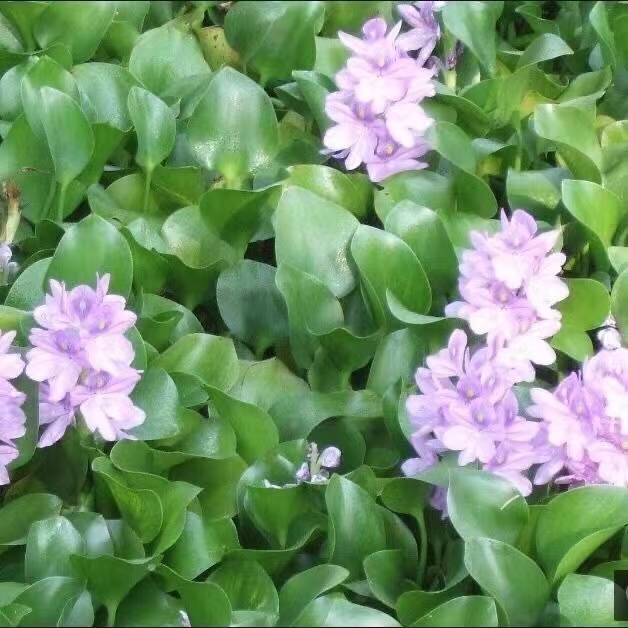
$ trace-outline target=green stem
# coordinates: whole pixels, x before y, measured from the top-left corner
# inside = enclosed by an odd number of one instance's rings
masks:
[[[56,189],[56,180],[52,174],[51,177],[48,194],[45,201],[41,216],[44,218],[50,218],[51,208],[55,193]]]
[[[58,199],[57,212],[57,220],[59,224],[63,224],[64,214],[64,209],[65,201],[67,186],[66,184],[60,184],[59,195]]]
[[[145,183],[143,203],[143,210],[145,214],[148,210],[148,207],[150,192],[153,171],[153,167],[149,169],[146,169],[145,174]]]
[[[422,508],[415,516],[417,520],[419,529],[420,550],[417,580],[420,587],[424,581],[427,561],[427,533],[424,514]]]

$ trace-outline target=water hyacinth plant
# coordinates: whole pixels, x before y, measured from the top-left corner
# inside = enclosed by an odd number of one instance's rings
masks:
[[[239,0],[231,2],[0,2],[0,626],[623,626],[628,619],[624,580],[628,558],[628,179],[626,2],[380,2]]]

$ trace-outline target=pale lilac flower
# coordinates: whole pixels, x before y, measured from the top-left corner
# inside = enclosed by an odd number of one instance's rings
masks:
[[[412,5],[408,4],[401,4],[396,7],[404,20],[413,28],[399,37],[399,43],[402,48],[407,51],[420,50],[417,61],[422,65],[430,57],[440,37],[440,27],[433,13],[439,10],[444,6],[444,2],[426,1],[416,2]]]
[[[129,396],[140,377],[140,372],[131,367],[135,354],[132,344],[124,335],[135,323],[136,315],[126,309],[126,300],[118,295],[108,294],[109,276],[97,277],[96,289],[82,284],[69,291],[62,282],[50,281],[51,295],[46,295],[45,304],[35,309],[34,316],[40,327],[31,330],[30,340],[33,347],[27,354],[26,374],[32,379],[42,383],[40,397],[40,412],[43,429],[39,443],[40,447],[50,446],[61,438],[67,428],[75,423],[78,408],[88,428],[106,440],[131,437],[126,431],[141,424],[145,418],[144,412],[133,404]]]
[[[408,396],[406,407],[411,423],[416,429],[411,440],[418,456],[404,463],[402,470],[407,474],[419,473],[437,462],[439,453],[448,450],[459,451],[458,463],[463,466],[478,461],[484,468],[508,478],[526,495],[531,491],[531,483],[522,474],[538,461],[533,445],[541,425],[519,416],[519,405],[512,387],[521,380],[521,371],[518,367],[509,369],[497,361],[496,345],[478,348],[472,354],[467,347],[467,335],[459,329],[452,333],[447,348],[426,359],[427,368],[418,368],[416,375],[416,381],[421,394]]]
[[[472,231],[470,238],[474,248],[463,252],[460,267],[459,291],[464,301],[454,302],[445,307],[445,313],[468,321],[473,332],[480,335],[487,334],[489,343],[496,342],[505,350],[502,359],[511,361],[517,359],[535,364],[548,365],[555,361],[555,352],[546,340],[559,331],[561,315],[553,306],[568,296],[567,285],[558,277],[565,259],[564,253],[550,253],[560,235],[558,231],[537,234],[538,227],[533,217],[521,210],[515,210],[510,221],[502,211],[502,230],[493,236]],[[533,368],[528,366],[529,373],[533,375]]]
[[[334,446],[331,446],[324,449],[320,454],[318,460],[318,464],[322,467],[327,469],[331,469],[335,468],[339,466],[341,461],[341,453],[340,449]]]
[[[606,483],[628,488],[628,427],[625,415],[628,385],[628,350],[619,348],[612,350],[604,349],[584,364],[581,373],[572,373],[561,382],[554,392],[534,388],[531,393],[534,404],[528,409],[528,414],[543,421],[544,448],[549,452],[547,460],[539,469],[535,478],[535,484],[545,483],[556,477],[555,482],[575,486],[594,483]]]
[[[388,31],[384,19],[375,18],[364,24],[362,39],[340,32],[339,38],[353,53],[344,68],[338,72],[335,78],[339,91],[329,94],[326,100],[326,113],[335,124],[326,131],[323,140],[326,149],[322,152],[345,160],[345,168],[352,170],[365,163],[371,181],[378,182],[396,173],[424,168],[427,164],[420,159],[430,150],[423,136],[433,121],[419,104],[424,98],[434,96],[435,88],[432,78],[436,71],[421,66],[399,43],[401,21]]]
[[[140,377],[139,373],[134,369],[128,367],[126,371],[115,376],[103,371],[91,371],[84,376],[81,384],[77,386],[72,395],[73,402],[80,407],[81,413],[86,424],[90,431],[100,433],[103,439],[110,441],[126,438],[134,438],[125,431],[143,424],[145,417],[145,412],[133,404],[129,396]]]
[[[22,406],[26,397],[11,384],[9,380],[14,379],[20,375],[24,368],[24,363],[18,354],[9,352],[17,332],[11,331],[0,335],[0,485],[7,484],[9,480],[7,466],[20,454],[13,440],[24,436],[26,429],[25,425],[26,419]]]

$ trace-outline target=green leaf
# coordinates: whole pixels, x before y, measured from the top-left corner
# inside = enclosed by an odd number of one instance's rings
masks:
[[[437,213],[426,207],[422,207],[409,201],[402,201],[393,208],[387,216],[385,222],[385,229],[402,239],[405,243],[409,245],[419,261],[429,280],[432,292],[446,293],[455,287],[458,277],[458,262],[454,248],[441,220]]]
[[[442,11],[442,16],[446,29],[470,49],[485,69],[491,74],[495,73],[496,65],[495,24],[503,9],[503,2],[473,2],[458,2],[446,4]]]
[[[220,562],[228,551],[239,547],[237,531],[231,518],[215,519],[208,518],[199,508],[199,513],[188,508],[183,530],[178,540],[167,552],[164,562],[175,571],[186,578],[193,579]]]
[[[98,457],[92,463],[92,471],[102,478],[108,487],[122,516],[129,525],[134,530],[145,544],[156,538],[162,526],[164,512],[158,494],[152,490],[132,488],[125,484],[123,476],[113,466],[107,457]]]
[[[148,30],[136,41],[129,59],[129,70],[134,77],[150,91],[161,97],[168,89],[175,78],[179,79],[199,74],[209,74],[210,70],[204,58],[199,44],[194,35],[182,25],[174,23],[169,23],[160,27]]]
[[[62,190],[84,170],[92,155],[94,148],[94,138],[90,125],[81,110],[74,100],[59,90],[44,86],[41,90],[41,115],[42,123],[55,168],[55,176]]]
[[[131,287],[133,270],[131,254],[128,244],[115,227],[103,219],[95,215],[90,215],[74,225],[66,232],[56,250],[46,274],[46,286],[49,279],[64,281],[71,287],[82,284],[95,286],[96,275],[111,274],[110,292],[128,297]]]
[[[189,120],[185,133],[192,153],[198,162],[205,168],[217,170],[229,181],[238,181],[253,172],[268,166],[278,147],[278,126],[276,116],[270,99],[261,87],[247,77],[229,67],[225,67],[214,76],[208,89]]]
[[[342,391],[329,393],[307,392],[296,392],[285,395],[272,406],[269,412],[278,428],[281,441],[292,440],[300,438],[307,438],[314,428],[330,417],[351,416],[366,418],[381,417],[382,413],[381,399],[371,391]]]
[[[498,626],[498,615],[494,600],[490,597],[478,596],[461,596],[445,602],[410,625],[418,627],[454,626],[474,627]]]
[[[128,560],[109,555],[104,555],[97,557],[90,557],[78,555],[74,555],[71,559],[72,564],[78,573],[87,580],[90,591],[104,604],[107,610],[109,625],[113,625],[117,609],[120,603],[133,587],[146,576],[151,568],[157,564],[159,558],[148,558]]]
[[[132,435],[142,440],[153,440],[173,437],[179,434],[181,427],[177,414],[179,403],[179,395],[176,385],[167,373],[162,368],[151,368],[145,371],[132,393],[132,401],[147,414],[143,424],[131,430]]]
[[[620,200],[614,193],[597,184],[588,181],[570,180],[564,180],[562,184],[563,201],[567,209],[577,220],[598,237],[603,246],[608,247],[611,243],[612,238],[624,213]]]
[[[320,30],[324,13],[324,3],[316,1],[298,2],[283,2],[259,2],[236,5],[227,14],[225,21],[225,34],[230,45],[239,52],[243,63],[252,65],[260,74],[262,84],[272,80],[290,79],[293,70],[312,70],[316,56],[314,34]]]
[[[517,64],[517,68],[521,68],[526,66],[539,63],[560,57],[573,54],[574,51],[569,47],[565,41],[556,35],[551,33],[544,33],[530,43],[519,59]]]
[[[596,328],[602,325],[610,311],[610,296],[607,290],[600,282],[590,279],[565,279],[569,290],[569,296],[557,305],[557,309],[562,313],[562,324],[584,331]]]
[[[192,625],[214,625],[218,626],[229,625],[232,620],[232,610],[229,598],[220,586],[209,582],[187,582],[180,578],[177,588],[180,594]]]
[[[364,559],[364,570],[370,590],[377,599],[391,608],[395,608],[399,596],[406,590],[413,587],[409,582],[404,582],[406,576],[405,571],[405,557],[400,549],[386,549],[371,554]]]
[[[536,543],[538,560],[552,581],[556,582],[569,573],[575,571],[584,560],[617,531],[628,523],[628,497],[622,488],[601,485],[581,487],[556,496],[545,507],[539,516],[536,535]]]
[[[355,217],[343,208],[301,188],[288,187],[283,192],[274,216],[276,238],[275,242],[277,265],[288,264],[294,268],[314,276],[326,285],[334,296],[341,297],[349,293],[355,287],[355,280],[348,257],[348,245],[359,224]]]
[[[53,576],[38,581],[32,585],[17,598],[16,602],[30,608],[31,612],[26,617],[29,626],[55,626],[59,625],[64,614],[71,616],[72,612],[68,613],[73,603],[84,604],[82,595],[85,590],[84,582],[76,578]],[[82,615],[79,625],[91,625],[93,621],[93,611],[89,605],[80,615]]]
[[[62,501],[54,495],[39,493],[23,495],[5,504],[0,509],[0,545],[25,545],[28,532],[32,523],[53,517],[61,513]]]
[[[148,91],[139,87],[132,87],[129,92],[128,99],[128,111],[137,135],[138,143],[136,158],[138,164],[150,172],[170,154],[174,146],[176,130],[176,121],[172,110],[160,99]]]
[[[320,597],[310,603],[300,615],[294,626],[317,626],[323,628],[335,626],[377,627],[397,627],[401,625],[389,615],[381,611],[365,606],[352,603],[340,597],[330,595]]]
[[[152,626],[156,625],[171,626],[181,624],[183,617],[182,612],[184,608],[181,600],[165,593],[155,582],[153,578],[147,577],[131,590],[121,603],[116,614],[116,624],[120,626]]]
[[[349,174],[343,173],[333,168],[321,165],[300,164],[288,167],[289,179],[283,184],[304,188],[334,203],[343,207],[359,218],[365,218],[370,203],[372,199],[373,189],[367,177],[361,173]]]
[[[601,150],[591,117],[583,110],[575,107],[561,106],[549,104],[540,104],[535,108],[534,121],[534,129],[538,135],[555,143],[560,154],[575,177],[596,183],[600,183]]]
[[[546,219],[553,217],[561,199],[561,180],[570,174],[565,169],[552,168],[536,171],[520,171],[510,168],[508,172],[506,183],[509,206],[524,209],[537,218]]]
[[[625,598],[625,592],[611,581],[606,579],[588,575],[569,574],[558,589],[557,596],[561,615],[575,626],[611,626],[626,625],[626,622],[615,621],[614,610],[618,594]]]
[[[594,354],[594,348],[590,337],[586,332],[579,329],[563,325],[551,340],[551,346],[577,361],[583,361],[585,358],[590,357]]]
[[[356,231],[351,243],[351,253],[359,269],[364,285],[364,289],[375,312],[375,318],[381,323],[387,321],[390,326],[399,326],[388,307],[386,296],[389,292],[405,307],[412,312],[423,314],[429,310],[431,303],[431,292],[429,282],[421,265],[409,246],[395,235],[361,224]]]
[[[233,335],[253,347],[256,355],[261,355],[267,349],[288,336],[288,325],[286,305],[275,284],[276,268],[251,260],[243,260],[234,266],[222,272],[218,279],[216,290],[217,303],[222,318]]]
[[[613,285],[611,296],[611,311],[616,320],[618,328],[624,338],[628,338],[628,273],[624,270],[618,276]]]
[[[108,29],[113,18],[117,2],[104,1],[103,2],[53,3],[40,13],[34,25],[34,35],[38,43],[42,48],[46,48],[58,42],[68,45],[71,51],[74,63],[81,63],[90,59],[95,52]]]
[[[238,360],[232,340],[227,338],[205,334],[194,333],[183,337],[152,362],[152,366],[162,368],[170,373],[182,373],[193,376],[205,385],[214,387],[220,390],[227,390],[236,382],[238,375]]]
[[[465,552],[465,564],[470,574],[478,584],[498,602],[505,612],[511,625],[535,625],[548,600],[550,591],[548,583],[539,567],[529,558],[510,545],[494,539],[482,538],[471,538],[466,541]]]
[[[52,576],[66,576],[71,577],[75,575],[70,563],[70,556],[75,553],[82,553],[84,546],[83,538],[70,522],[65,517],[58,516],[35,522],[29,528],[26,544],[25,567],[26,581],[33,582]]]
[[[123,67],[110,63],[90,62],[73,67],[72,72],[76,82],[80,95],[84,112],[92,124],[107,124],[122,131],[129,131],[133,124],[129,115],[127,104],[129,92],[137,83],[133,76]]]
[[[604,2],[597,2],[589,13],[589,21],[600,41],[602,57],[606,65],[614,66],[616,62],[615,37],[610,25],[606,7]]]
[[[377,507],[371,496],[356,484],[338,475],[334,475],[328,484],[325,496],[330,525],[329,536],[329,549],[330,561],[348,569],[353,580],[359,579],[363,571],[362,561],[372,553],[386,548],[386,529]],[[362,532],[358,535],[354,534],[356,529]]]
[[[237,450],[241,457],[250,464],[278,445],[279,441],[277,429],[270,415],[259,407],[246,403],[228,395],[216,388],[209,387],[209,394],[220,416],[228,420],[233,428],[237,438]]]
[[[280,616],[278,624],[287,626],[292,625],[297,621],[299,616],[311,601],[320,595],[336,587],[346,580],[350,573],[345,568],[335,565],[318,565],[291,577],[283,586],[279,594],[279,600]]]
[[[399,202],[410,199],[420,199],[421,205],[434,210],[455,210],[454,187],[450,179],[431,171],[421,170],[423,171],[402,173],[389,178],[383,184],[383,189],[375,195],[375,208],[378,216],[384,223],[389,213]]]
[[[440,155],[458,167],[469,172],[474,173],[476,168],[476,159],[471,141],[467,134],[457,126],[449,122],[435,122],[426,133],[426,138],[432,148],[437,151]]]
[[[279,610],[279,599],[274,584],[266,572],[258,563],[253,561],[232,560],[223,563],[213,572],[207,581],[219,586],[226,594],[233,610],[260,611],[276,621]]]
[[[514,545],[529,517],[527,504],[517,489],[505,479],[490,473],[468,469],[451,469],[447,500],[448,510],[452,523],[462,538],[468,540],[477,537],[485,537]]]

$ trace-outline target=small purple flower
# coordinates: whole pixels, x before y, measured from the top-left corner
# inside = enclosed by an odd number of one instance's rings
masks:
[[[365,163],[371,181],[378,182],[396,173],[424,168],[427,164],[420,159],[430,150],[423,136],[433,121],[419,104],[424,98],[435,96],[435,87],[432,81],[434,70],[423,67],[400,44],[401,21],[388,31],[385,21],[378,17],[364,24],[362,39],[340,32],[339,39],[353,53],[346,65],[335,77],[339,91],[329,94],[326,100],[326,113],[335,124],[326,131],[323,140],[326,149],[322,152],[345,160],[345,168],[352,170]]]
[[[14,379],[20,375],[24,368],[24,363],[18,354],[9,352],[16,334],[13,330],[0,335],[0,485],[7,484],[9,480],[8,472],[6,467],[20,454],[13,440],[23,436],[26,431],[25,425],[26,417],[21,407],[25,400],[25,395],[14,387],[9,380]]]
[[[34,316],[40,327],[31,331],[30,339],[33,347],[27,354],[26,374],[32,379],[41,383],[40,412],[44,428],[38,446],[46,447],[59,440],[67,428],[75,423],[76,412],[79,408],[86,425],[93,432],[98,432],[106,441],[130,437],[125,431],[141,424],[145,418],[145,413],[133,404],[129,396],[140,377],[140,372],[131,367],[135,354],[132,344],[124,335],[135,323],[136,315],[126,309],[126,301],[122,296],[108,294],[109,276],[97,277],[95,289],[84,284],[68,291],[63,283],[51,281],[51,294],[46,296],[45,304],[35,309]]]
[[[334,469],[340,465],[342,455],[340,449],[334,446],[331,446],[324,449],[320,454],[318,460],[318,464],[322,467],[328,469]]]
[[[408,4],[401,4],[396,7],[404,20],[413,28],[399,37],[399,45],[406,51],[420,50],[417,60],[422,66],[430,56],[440,37],[440,27],[434,15],[435,11],[440,10],[445,2],[436,2],[427,1],[416,2],[412,5]]]
[[[534,484],[543,484],[553,479],[557,483],[575,486],[594,483],[606,483],[628,488],[628,423],[625,417],[626,402],[628,398],[628,349],[618,348],[610,350],[604,349],[584,364],[581,372],[569,374],[553,392],[541,389],[533,389],[531,393],[534,404],[528,409],[528,414],[541,420],[543,441],[540,445],[547,453],[545,463],[538,469]]]
[[[500,361],[494,345],[477,349],[472,353],[467,347],[467,335],[459,329],[452,333],[447,348],[426,359],[427,368],[418,368],[415,378],[421,394],[408,396],[406,407],[411,423],[416,430],[411,440],[418,456],[405,462],[402,469],[405,474],[412,475],[427,469],[438,461],[438,454],[447,450],[459,452],[458,463],[463,466],[477,461],[486,469],[509,479],[526,495],[531,491],[531,482],[522,474],[539,461],[534,445],[540,428],[539,424],[519,416],[519,404],[511,387],[521,381],[522,371],[518,368],[511,368]]]
[[[523,210],[515,210],[510,221],[502,211],[502,231],[492,236],[472,231],[470,238],[474,248],[463,252],[460,270],[459,292],[464,300],[449,304],[445,309],[446,314],[467,320],[473,332],[480,335],[487,334],[488,344],[496,343],[505,350],[500,358],[512,363],[518,359],[523,362],[546,365],[554,363],[555,355],[547,340],[560,329],[560,313],[552,307],[568,295],[567,285],[558,277],[566,257],[561,253],[550,253],[560,233],[556,230],[538,235],[536,221]],[[533,376],[531,364],[527,370]]]

